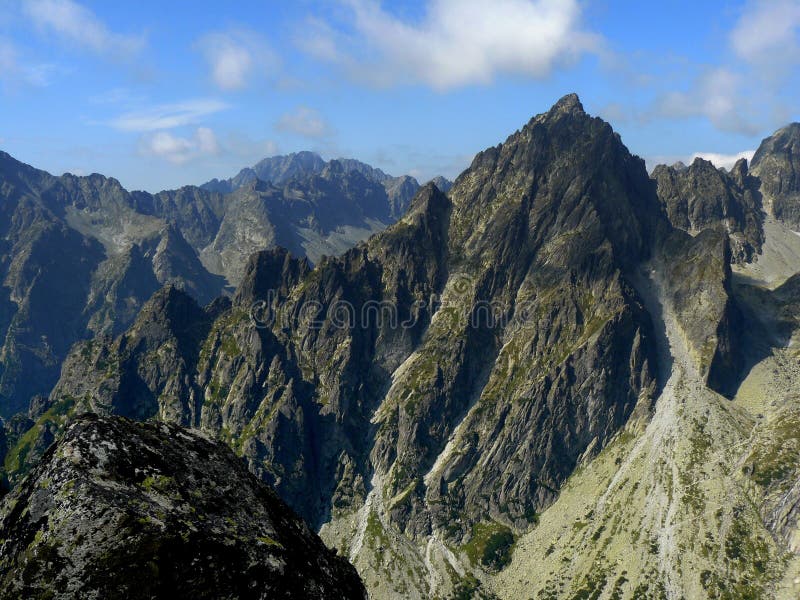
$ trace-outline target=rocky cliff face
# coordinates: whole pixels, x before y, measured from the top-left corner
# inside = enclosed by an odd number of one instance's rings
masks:
[[[736,263],[749,262],[760,252],[764,240],[762,206],[758,180],[749,173],[746,160],[739,160],[730,172],[716,168],[708,161],[698,158],[688,167],[669,167],[661,164],[652,172],[657,184],[657,191],[673,226],[695,234],[707,228],[717,226],[721,227],[731,236],[732,258]]]
[[[49,449],[35,469],[0,506],[0,598],[152,597],[219,598],[366,598],[366,593],[353,567],[326,547],[270,489],[253,477],[227,448],[172,424],[145,425],[118,418],[102,419],[89,414],[72,422],[57,445]]]
[[[146,212],[137,212],[134,205],[143,198],[129,194],[114,180],[97,175],[81,178],[70,175],[55,178],[2,154],[0,158],[0,177],[3,208],[0,217],[1,246],[0,271],[2,278],[0,333],[3,341],[0,353],[0,414],[9,417],[24,410],[33,395],[47,393],[57,378],[61,362],[74,342],[92,334],[117,333],[127,327],[143,304],[155,290],[168,282],[188,288],[203,302],[220,294],[224,280],[207,272],[179,230]],[[197,191],[204,199],[210,194]]]
[[[723,396],[732,397],[738,388],[745,361],[743,343],[743,317],[732,291],[731,253],[730,240],[723,231],[711,227],[692,237],[681,231],[674,232],[665,242],[657,269],[663,278],[664,294],[674,312],[695,368],[708,387]]]
[[[766,209],[776,218],[795,230],[800,230],[800,170],[800,123],[792,123],[763,141],[753,158],[751,171],[761,179]]]
[[[448,231],[448,279],[441,298],[446,310],[438,312],[421,343],[395,376],[375,419],[380,426],[371,459],[381,474],[392,520],[413,535],[442,531],[464,541],[473,525],[484,521],[519,527],[550,502],[563,477],[575,467],[583,454],[600,448],[614,431],[625,425],[637,405],[646,413],[653,382],[648,344],[650,322],[624,272],[649,255],[649,241],[660,220],[657,201],[639,161],[628,154],[608,125],[585,114],[576,97],[567,97],[498,147],[481,153],[448,193],[453,205]],[[460,522],[465,530],[452,530]]]

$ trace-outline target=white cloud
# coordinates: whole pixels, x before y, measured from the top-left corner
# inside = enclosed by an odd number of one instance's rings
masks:
[[[729,170],[734,166],[736,162],[743,158],[750,162],[755,154],[755,150],[749,150],[733,154],[725,154],[709,152],[700,152],[694,153],[686,164],[689,164],[697,158],[701,158],[711,162],[718,168],[722,167]]]
[[[89,9],[71,0],[25,0],[24,5],[25,11],[35,24],[44,31],[55,33],[64,39],[97,53],[118,58],[128,58],[139,52],[146,44],[143,36],[126,35],[113,32]]]
[[[291,133],[305,137],[318,139],[329,136],[332,132],[328,123],[318,111],[304,106],[300,106],[293,111],[285,114],[280,118],[276,124],[276,129],[280,131]]]
[[[267,43],[254,33],[243,30],[232,30],[227,32],[220,32],[208,34],[199,40],[197,46],[202,53],[211,71],[211,78],[218,87],[227,91],[245,88],[253,76],[262,75],[274,71],[277,65],[277,59]]]
[[[140,147],[142,154],[163,158],[174,164],[183,164],[200,157],[218,154],[220,149],[214,132],[210,128],[201,127],[196,130],[191,138],[177,136],[165,131],[160,131],[147,136],[141,140]]]
[[[45,63],[33,64],[28,64],[21,58],[15,45],[9,40],[0,37],[0,81],[9,84],[21,84],[34,87],[46,87],[52,82],[53,76],[60,70],[54,65]]]
[[[745,93],[745,82],[741,75],[725,67],[719,67],[704,72],[692,85],[688,91],[673,91],[662,96],[655,111],[660,116],[679,118],[696,117],[704,117],[710,120],[715,127],[721,130],[753,135],[759,132],[761,127],[744,115],[757,115]]]
[[[787,84],[793,81],[789,69],[796,68],[800,62],[800,0],[749,0],[727,38],[732,59],[712,68],[708,68],[692,83],[687,91],[673,91],[662,95],[654,112],[657,116],[678,117],[706,117],[717,129],[752,136],[775,127],[791,115],[785,92],[790,88]]]
[[[600,38],[581,29],[581,4],[575,0],[429,0],[425,16],[420,23],[408,23],[386,12],[376,0],[344,0],[352,11],[355,36],[348,37],[324,23],[310,22],[311,34],[303,37],[300,43],[304,49],[315,57],[342,65],[357,76],[379,85],[421,82],[436,89],[443,90],[471,84],[488,84],[500,73],[520,74],[536,78],[546,77],[561,63],[573,61],[585,53],[598,51],[601,45]],[[377,60],[368,64],[355,56],[375,55]]]
[[[800,3],[796,0],[750,0],[730,36],[731,47],[740,58],[750,63],[768,66],[789,61],[796,61],[800,56],[800,49],[798,45],[798,30],[800,26]]]
[[[198,99],[172,104],[159,105],[143,111],[133,111],[125,113],[108,123],[113,127],[123,131],[145,132],[170,129],[198,122],[202,118],[221,111],[227,109],[228,105],[220,101],[212,99]]]

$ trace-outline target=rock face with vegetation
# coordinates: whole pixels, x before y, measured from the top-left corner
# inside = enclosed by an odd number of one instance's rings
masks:
[[[120,337],[81,344],[67,361],[49,403],[76,402],[72,411],[99,410],[192,424],[224,440],[312,524],[326,524],[322,534],[357,561],[370,561],[379,539],[403,538],[385,548],[386,563],[409,572],[424,568],[425,559],[446,562],[450,546],[473,557],[477,567],[498,568],[505,563],[516,533],[533,525],[572,471],[600,451],[617,432],[647,420],[657,388],[652,323],[632,282],[640,265],[669,226],[641,160],[630,155],[608,124],[586,115],[576,97],[570,95],[497,147],[481,153],[445,197],[433,184],[421,189],[402,221],[340,257],[323,260],[312,270],[304,263],[281,253],[258,254],[245,269],[239,292],[230,306],[168,308],[191,301],[176,290],[151,301],[132,328]],[[398,573],[382,584],[426,595],[431,589],[416,577]],[[158,318],[162,314],[180,314],[185,321]]]
[[[435,181],[421,188],[399,222],[339,256],[309,261],[281,248],[257,252],[238,266],[241,279],[236,294],[203,307],[174,285],[156,293],[127,330],[75,345],[50,396],[35,399],[26,415],[6,424],[5,473],[15,486],[69,421],[88,411],[182,424],[226,443],[242,461],[356,566],[371,594],[378,598],[482,597],[603,598],[785,597],[799,574],[796,481],[800,466],[794,424],[798,386],[796,278],[763,278],[800,263],[787,222],[761,214],[762,183],[740,162],[730,174],[701,161],[686,169],[660,168],[651,180],[641,159],[630,154],[610,125],[585,113],[577,97],[570,94],[497,146],[481,152],[444,195]],[[351,179],[351,190],[367,193],[368,172],[306,157],[273,163],[275,183],[243,175],[232,196],[271,208],[282,184],[307,168],[315,174],[305,199],[334,180]],[[250,243],[233,218],[219,227],[227,246]],[[254,230],[277,243],[291,244],[264,223]]]
[[[732,260],[738,263],[751,261],[760,251],[764,240],[762,207],[758,180],[749,173],[746,160],[739,160],[730,172],[715,167],[711,162],[698,158],[688,167],[678,165],[670,167],[665,165],[658,165],[652,175],[656,182],[659,197],[673,226],[695,234],[709,227],[720,226],[730,235],[732,249]]]
[[[0,598],[190,598],[229,599],[316,598],[365,599],[367,594],[354,568],[331,550],[265,485],[252,476],[228,448],[175,425],[137,423],[116,417],[108,418],[87,415],[73,421],[57,445],[51,447],[31,474],[5,499],[0,509]]]

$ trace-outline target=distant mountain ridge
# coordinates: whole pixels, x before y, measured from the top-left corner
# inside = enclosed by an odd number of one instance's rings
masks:
[[[338,163],[345,172],[357,172],[364,176],[368,181],[383,185],[392,206],[392,214],[395,219],[399,218],[420,186],[416,179],[408,175],[392,176],[379,169],[358,160],[350,158],[338,158],[326,161],[317,154],[308,150],[294,153],[265,158],[251,167],[245,167],[235,176],[226,180],[213,179],[201,185],[203,189],[223,193],[230,193],[257,179],[280,186],[294,179],[301,178],[320,173]],[[442,192],[447,193],[453,183],[440,175],[432,180]]]
[[[689,167],[679,163],[670,167],[663,165],[657,166],[651,176],[656,181],[658,194],[664,205],[671,223],[676,227],[696,234],[707,227],[717,225],[724,227],[730,235],[734,262],[741,263],[750,261],[760,252],[764,241],[762,200],[759,189],[760,181],[749,173],[746,159],[739,160],[729,172],[715,167],[712,163],[701,158],[696,158]]]
[[[266,183],[254,176],[228,194],[193,186],[151,194],[140,191],[128,192],[116,179],[97,174],[81,177],[70,174],[55,176],[18,161],[5,152],[0,152],[0,416],[9,417],[24,410],[33,396],[47,393],[57,378],[62,360],[75,341],[97,335],[116,335],[127,328],[152,294],[167,283],[183,289],[202,305],[235,287],[251,253],[281,245],[316,262],[323,255],[336,255],[397,220],[418,186],[413,178],[395,178],[356,160],[324,162],[311,152],[262,161],[258,172],[269,175],[279,183]]]

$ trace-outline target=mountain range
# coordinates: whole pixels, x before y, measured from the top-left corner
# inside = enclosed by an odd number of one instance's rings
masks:
[[[130,325],[144,303],[165,284],[178,285],[202,305],[235,288],[250,253],[279,245],[313,261],[344,250],[395,221],[405,209],[419,184],[411,177],[392,178],[381,171],[354,160],[324,161],[312,152],[262,160],[248,180],[223,192],[189,186],[156,194],[126,191],[117,180],[99,175],[55,177],[0,153],[0,236],[2,240],[0,302],[0,416],[8,418],[24,410],[33,396],[50,392],[69,348],[78,340],[101,335],[117,335]]]
[[[53,211],[52,229],[76,250],[68,256],[26,253],[50,258],[53,273],[66,273],[55,259],[80,263],[84,280],[91,282],[110,245],[145,229],[132,213],[169,221],[153,252],[138,241],[141,265],[169,265],[169,277],[151,271],[160,288],[140,305],[128,303],[128,319],[91,330],[102,334],[64,349],[58,381],[26,406],[6,402],[4,473],[16,499],[40,478],[64,429],[87,413],[174,424],[220,441],[315,530],[326,544],[351,561],[373,598],[796,598],[800,579],[800,355],[797,350],[800,268],[800,124],[789,125],[764,141],[749,165],[744,159],[727,172],[704,160],[647,170],[607,122],[587,114],[574,93],[532,119],[500,144],[482,151],[454,182],[428,183],[404,201],[403,183],[354,161],[324,161],[307,152],[262,162],[231,179],[142,199],[132,208],[90,217],[97,190],[120,187],[100,177],[50,179],[52,192],[22,193],[12,174],[0,189],[27,209],[12,212],[18,240],[31,235],[25,216]],[[306,228],[329,240],[340,216],[383,230],[343,252],[312,254]],[[237,287],[229,297],[197,302],[206,275]],[[20,293],[12,285],[6,302],[12,315]],[[326,205],[332,188],[346,190],[346,197]],[[114,279],[118,291],[142,281],[131,273],[125,285]],[[88,236],[79,229],[87,222],[104,233]],[[26,282],[25,265],[7,270]],[[128,206],[127,193],[118,191],[115,206]],[[192,263],[178,249],[195,249]],[[10,526],[0,518],[0,538]]]

